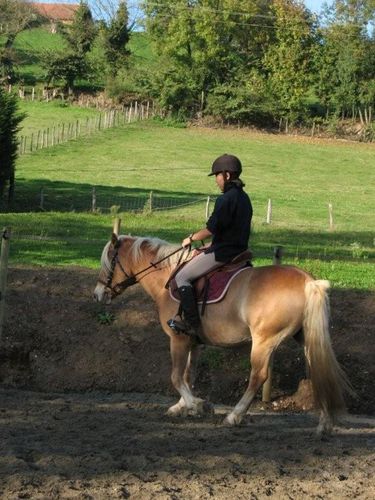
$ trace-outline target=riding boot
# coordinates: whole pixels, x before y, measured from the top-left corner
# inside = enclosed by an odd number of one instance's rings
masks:
[[[179,333],[184,333],[191,336],[196,336],[200,327],[200,317],[194,291],[192,286],[182,286],[178,288],[178,290],[180,296],[182,312],[182,322],[175,319],[171,319],[167,322],[170,327]]]

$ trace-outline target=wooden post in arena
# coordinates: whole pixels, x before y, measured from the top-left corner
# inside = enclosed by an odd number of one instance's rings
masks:
[[[5,314],[5,296],[7,275],[7,271],[9,251],[9,247],[11,231],[10,228],[4,228],[2,233],[1,244],[0,269],[0,342],[2,338],[3,325]]]
[[[118,217],[116,217],[113,224],[113,233],[117,235],[118,236],[120,231],[121,221],[122,220]]]
[[[206,221],[207,221],[210,215],[209,209],[210,207],[210,196],[207,197],[206,206],[206,213],[205,211]]]
[[[262,402],[270,402],[271,398],[272,381],[273,361],[273,353],[270,359],[268,371],[268,377],[266,381],[263,385],[262,392]],[[274,247],[273,260],[273,265],[279,265],[281,264],[283,249],[281,246]]]

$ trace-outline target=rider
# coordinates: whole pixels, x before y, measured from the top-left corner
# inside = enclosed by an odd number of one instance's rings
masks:
[[[183,247],[189,246],[195,241],[202,241],[208,238],[212,238],[212,242],[204,248],[202,252],[187,263],[177,274],[175,278],[180,297],[183,314],[182,322],[172,319],[168,321],[168,325],[174,330],[191,335],[195,334],[200,325],[200,317],[192,285],[192,281],[214,269],[230,261],[248,248],[248,243],[253,210],[250,199],[243,189],[245,185],[239,177],[242,171],[242,166],[240,160],[235,155],[225,154],[216,159],[212,165],[212,170],[209,176],[215,175],[217,185],[223,194],[217,198],[213,212],[207,222],[205,227],[190,235],[181,242]]]

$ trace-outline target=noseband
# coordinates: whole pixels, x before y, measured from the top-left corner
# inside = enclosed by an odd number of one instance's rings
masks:
[[[121,241],[122,240],[118,239],[114,246],[115,252],[112,258],[109,271],[106,282],[99,280],[99,282],[105,285],[106,289],[110,290],[113,296],[117,296],[123,292],[127,288],[137,283],[137,276],[152,268],[156,268],[158,264],[167,259],[176,253],[183,249],[183,247],[181,247],[166,256],[155,263],[151,262],[149,266],[145,268],[133,275],[129,275],[124,268],[119,258],[119,250],[121,246]],[[112,286],[112,282],[115,269],[117,263],[121,270],[126,277],[126,279]]]

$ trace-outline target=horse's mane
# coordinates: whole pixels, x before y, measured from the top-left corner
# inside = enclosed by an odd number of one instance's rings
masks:
[[[183,261],[188,258],[190,251],[189,249],[184,249],[167,258],[173,252],[181,248],[179,245],[172,244],[159,238],[153,237],[135,237],[134,242],[131,247],[131,256],[137,264],[142,257],[145,248],[151,252],[155,252],[154,260],[157,261],[166,258],[163,265],[175,266],[179,260]],[[110,271],[111,265],[110,259],[108,257],[108,249],[111,243],[110,241],[104,247],[101,258],[101,265],[107,273]],[[118,239],[123,239],[130,236],[126,235],[120,235]]]

